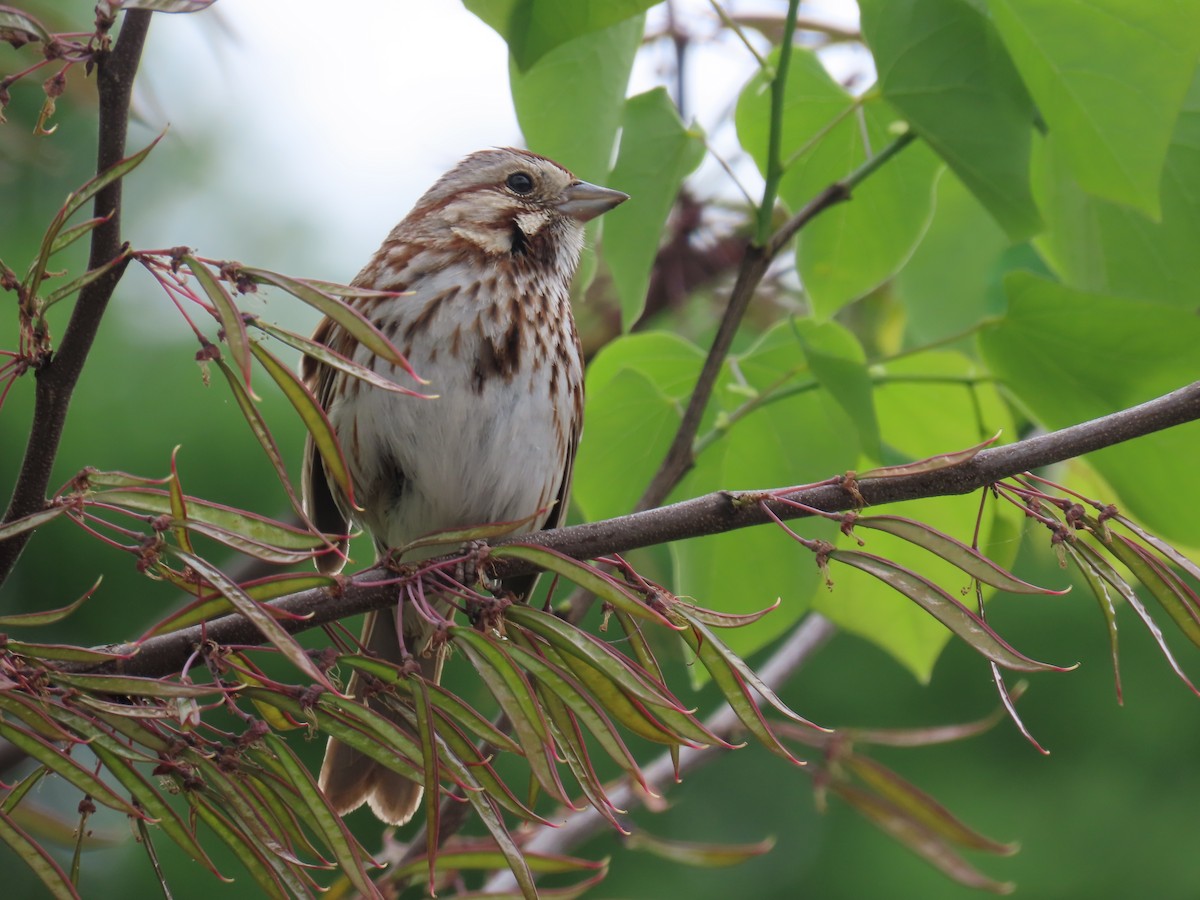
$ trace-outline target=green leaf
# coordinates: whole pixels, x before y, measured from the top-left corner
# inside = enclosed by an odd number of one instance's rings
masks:
[[[200,685],[166,681],[162,679],[132,676],[75,674],[60,672],[51,672],[48,677],[52,683],[68,685],[89,693],[104,693],[138,697],[149,697],[162,699],[207,697],[216,694],[224,694],[226,690],[222,685],[213,683]]]
[[[455,695],[438,685],[426,683],[425,686],[430,702],[437,711],[472,733],[482,740],[508,752],[521,753],[520,748],[512,738],[497,728],[483,716]],[[411,679],[395,665],[380,660],[356,656],[340,656],[337,663],[361,671],[366,672],[401,691],[412,694]]]
[[[0,843],[7,847],[33,871],[52,897],[62,900],[78,900],[79,895],[68,878],[50,854],[43,848],[42,844],[27,833],[4,811],[0,809]],[[4,12],[0,9],[0,27],[4,27]]]
[[[835,205],[808,224],[799,235],[797,257],[801,280],[815,313],[824,318],[876,288],[901,267],[921,238],[931,216],[934,184],[941,165],[927,147],[916,146],[882,166],[854,191],[851,202]],[[836,83],[813,52],[794,49],[787,77],[781,149],[785,167],[778,194],[791,210],[798,210],[827,187],[841,180],[896,137],[891,127],[899,117],[873,94],[864,99],[853,98]],[[767,138],[771,116],[769,89],[772,74],[760,72],[751,80],[740,96],[736,116],[739,138],[764,173],[767,165]]]
[[[198,282],[206,295],[212,303],[223,332],[223,338],[241,375],[248,395],[255,399],[251,383],[252,366],[249,339],[244,318],[229,293],[206,266],[189,254],[185,254],[180,258]]]
[[[0,616],[0,628],[29,627],[53,624],[65,619],[78,609],[100,586],[104,576],[99,576],[94,584],[77,600],[67,606],[49,610]]]
[[[1076,291],[1024,273],[1012,273],[1004,280],[1010,303],[1007,315],[980,333],[980,347],[988,364],[1025,409],[1047,428],[1060,428],[1136,405],[1200,378],[1200,321],[1192,311]],[[1119,495],[1112,499],[1160,534],[1190,546],[1200,546],[1200,520],[1193,514],[1200,505],[1200,480],[1180,476],[1200,440],[1200,423],[1193,422],[1101,450],[1086,457]]]
[[[905,315],[906,346],[922,346],[964,333],[985,318],[1002,312],[1005,305],[998,278],[1013,261],[1005,255],[1011,243],[1000,227],[953,171],[947,171],[939,178],[935,193],[934,214],[921,242],[891,284]]]
[[[373,291],[360,292],[356,289],[338,285],[331,285],[294,278],[267,270],[251,267],[239,267],[236,272],[256,282],[278,287],[330,318],[356,341],[384,362],[401,368],[417,381],[424,384],[400,351],[357,306],[339,299],[339,293],[345,292],[346,296],[355,296],[361,293],[374,296],[380,293]]]
[[[46,266],[51,254],[63,245],[57,243],[60,232],[68,219],[107,185],[118,180],[138,166],[164,136],[164,130],[149,145],[136,153],[119,161],[103,172],[98,174],[68,196],[43,236],[39,254],[23,283],[23,287],[31,294],[35,294],[45,277]]]
[[[990,879],[969,864],[938,835],[921,822],[888,800],[854,785],[834,781],[829,788],[888,835],[935,867],[950,879],[966,886],[999,894],[1013,893],[1015,885]]]
[[[226,378],[238,407],[251,429],[280,480],[290,500],[294,510],[306,521],[303,506],[296,494],[291,482],[284,459],[264,417],[255,404],[254,399],[237,375],[224,360],[218,358],[214,361],[219,369]],[[330,473],[348,498],[353,498],[348,472],[343,468],[341,471],[334,470]]]
[[[626,100],[619,153],[607,186],[627,192],[632,199],[607,215],[604,242],[604,257],[609,267],[620,303],[622,327],[627,332],[643,313],[651,271],[668,217],[685,177],[698,166],[705,152],[703,136],[696,130],[685,127],[665,88],[660,87]]]
[[[935,184],[943,167],[927,146],[917,144],[886,163],[854,190],[849,203],[841,203],[827,210],[805,227],[797,239],[797,262],[802,283],[818,316],[831,316],[847,304],[875,290],[902,267],[920,241],[932,216]],[[858,166],[884,147],[894,135],[895,113],[876,100],[863,107],[863,123],[844,123],[828,140],[847,140],[841,159]],[[795,182],[786,176],[780,187],[782,199],[795,209],[849,171],[825,180],[822,173],[832,173],[825,146],[797,164],[800,174]]]
[[[688,712],[682,712],[669,705],[647,705],[633,692],[627,691],[618,681],[614,681],[592,663],[554,646],[545,652],[574,675],[609,713],[631,732],[646,740],[676,749],[681,745],[700,747],[716,744],[727,748],[733,746],[711,734]]]
[[[460,626],[452,626],[449,630],[451,640],[470,660],[510,721],[536,780],[543,790],[558,802],[569,805],[557,774],[548,727],[528,681],[509,655],[496,643],[479,632]]]
[[[815,53],[796,47],[791,55],[785,88],[781,129],[781,160],[786,171],[798,159],[818,146],[841,124],[852,119],[857,103],[828,73]],[[769,71],[757,71],[740,93],[735,115],[739,143],[755,160],[763,173],[767,167],[771,111],[770,90],[775,74],[773,64]],[[777,50],[769,62],[778,63]]]
[[[51,35],[39,21],[26,13],[20,10],[5,6],[0,8],[0,33],[8,31],[19,32],[33,40],[49,43],[51,39]],[[10,40],[6,34],[2,39]]]
[[[588,754],[584,737],[576,719],[559,698],[539,683],[535,687],[547,716],[547,721],[554,739],[558,754],[573,774],[580,789],[590,805],[613,826],[619,834],[624,835],[629,832],[617,818],[617,814],[626,812],[613,804],[605,792],[600,778],[595,771]]]
[[[1191,310],[1195,306],[1194,287],[1200,280],[1200,255],[1194,251],[1200,243],[1200,93],[1200,71],[1198,67],[1175,126],[1159,186],[1161,218],[1154,222],[1133,208],[1088,195],[1078,184],[1055,133],[1036,143],[1033,161],[1035,194],[1048,222],[1048,231],[1035,242],[1048,263],[1065,282],[1078,289],[1164,303]]]
[[[669,628],[674,626],[660,612],[638,598],[615,579],[595,567],[548,548],[534,545],[510,544],[491,549],[490,553],[493,558],[516,558],[528,561],[540,568],[557,574],[584,588],[613,607],[639,618],[655,622]]]
[[[881,557],[852,550],[835,550],[829,555],[830,559],[859,569],[876,577],[891,589],[911,599],[943,625],[988,659],[1011,670],[1028,672],[1043,671],[1066,671],[1073,667],[1061,667],[1032,660],[1017,651],[1001,638],[981,619],[944,589],[913,571]]]
[[[492,800],[478,791],[466,791],[466,797],[496,843],[514,876],[526,900],[538,900],[539,893],[524,852],[509,833],[502,817],[498,812]]]
[[[538,635],[557,651],[573,656],[599,672],[623,691],[650,706],[672,708],[685,713],[691,712],[673,696],[660,679],[634,666],[631,661],[598,637],[553,615],[525,605],[515,604],[505,610],[505,617]]]
[[[704,359],[704,351],[683,338],[663,332],[644,332],[615,339],[598,354],[588,369],[586,395],[587,436],[580,445],[575,467],[572,498],[587,520],[596,521],[630,512],[667,452],[682,414],[682,406],[694,385]]]
[[[340,868],[362,894],[369,897],[380,897],[378,891],[366,874],[361,848],[340,817],[331,809],[308,770],[296,757],[292,750],[278,735],[268,734],[265,738],[265,744],[285,773],[289,783],[300,795],[310,816],[307,822],[316,829],[325,843],[333,852]]]
[[[737,865],[753,858],[770,852],[776,842],[773,836],[755,844],[736,845],[732,844],[709,844],[671,840],[652,835],[643,829],[638,829],[624,840],[625,847],[631,850],[647,852],[659,858],[684,865],[709,868]]]
[[[646,331],[620,337],[607,344],[589,365],[587,375],[587,391],[601,390],[623,370],[631,369],[646,377],[662,394],[677,403],[685,402],[691,393],[706,355],[705,350],[683,337],[666,331]]]
[[[119,796],[103,781],[88,768],[44,738],[0,719],[0,736],[17,748],[25,755],[40,763],[87,795],[91,796],[100,803],[129,816],[137,817],[140,813],[134,806]]]
[[[496,758],[491,752],[487,759],[481,755],[479,750],[463,732],[459,730],[455,722],[446,717],[438,708],[435,713],[438,719],[437,737],[455,757],[462,761],[462,766],[468,771],[470,778],[459,776],[459,780],[470,785],[472,779],[479,784],[479,789],[506,809],[525,820],[541,824],[549,824],[547,820],[538,815],[518,800],[509,787],[500,778],[490,762]],[[515,752],[521,753],[518,747]]]
[[[526,70],[555,48],[583,35],[604,29],[642,13],[655,4],[656,0],[573,0],[565,4],[558,0],[463,0],[464,6],[496,31],[506,41],[513,58],[520,70]]]
[[[296,550],[312,550],[325,544],[320,536],[261,515],[186,495],[187,520],[191,523],[208,525],[217,530],[240,535],[251,541],[264,545]],[[170,517],[173,513],[169,492],[154,488],[132,487],[128,489],[99,490],[93,497],[103,503]],[[96,473],[91,479],[92,487],[100,487],[109,473]]]
[[[436,894],[435,869],[439,840],[440,807],[441,799],[439,789],[441,777],[435,734],[435,719],[424,680],[414,679],[411,684],[417,735],[421,745],[424,783],[427,787],[423,798],[426,811],[426,856],[428,861],[429,891],[431,896]]]
[[[763,716],[740,670],[732,664],[737,657],[711,634],[699,630],[703,627],[691,622],[695,627],[683,631],[683,639],[697,656],[712,680],[724,696],[726,701],[748,731],[769,751],[796,765],[804,765],[803,761],[795,757],[779,740]]]
[[[1091,556],[1095,554],[1090,548],[1080,545],[1080,541],[1066,541],[1063,546],[1098,603],[1108,634],[1117,700],[1119,704],[1123,702],[1123,692],[1120,668],[1119,637],[1115,599],[1097,566],[1092,563]]]
[[[246,781],[241,778],[233,778],[204,754],[191,751],[182,754],[185,760],[194,766],[199,777],[204,780],[209,797],[219,802],[222,811],[228,815],[230,824],[249,850],[257,857],[256,867],[263,876],[272,875],[289,888],[293,896],[302,896],[306,886],[296,858],[282,848],[277,837],[263,821],[264,813],[251,792],[246,789]]]
[[[5,648],[15,654],[36,659],[66,661],[90,665],[97,665],[119,661],[128,657],[102,650],[85,648],[70,644],[48,644],[20,641],[9,639]]]
[[[869,516],[855,518],[853,524],[855,528],[877,529],[894,535],[923,548],[951,563],[974,579],[1007,592],[1026,594],[1062,594],[1067,592],[1040,588],[1019,579],[964,543],[922,522],[897,516]]]
[[[866,364],[866,354],[854,334],[835,321],[819,323],[809,319],[795,319],[792,323],[812,372],[820,384],[845,412],[854,424],[862,451],[871,459],[882,460],[879,429],[874,407],[874,389]]]
[[[1033,104],[991,21],[969,0],[860,0],[863,34],[873,53],[884,98],[905,116],[918,133],[951,167],[1015,241],[1040,230],[1040,218],[1030,190],[1029,164],[1034,115]]]
[[[1160,212],[1160,177],[1179,109],[1195,71],[1200,47],[1200,7],[1193,3],[1130,3],[1125,0],[1094,0],[1066,3],[1055,0],[990,0],[989,7],[994,23],[1065,160],[1080,184],[1091,194],[1134,207],[1156,221]]]
[[[437,871],[442,872],[479,870],[488,871],[506,865],[504,857],[497,851],[477,849],[439,851],[436,863]],[[529,852],[526,857],[530,870],[542,874],[553,874],[606,870],[607,860],[595,861],[572,857],[547,855]],[[389,870],[397,880],[419,872],[426,864],[422,858],[400,864]]]
[[[128,247],[124,247],[117,256],[105,263],[93,269],[88,270],[69,282],[55,289],[44,298],[42,309],[48,309],[61,300],[79,291],[84,287],[107,273],[130,258],[131,252]]]
[[[157,825],[188,855],[224,880],[195,837],[179,815],[134,767],[121,756],[126,751],[113,739],[97,732],[93,737],[90,747],[95,754],[140,804],[143,814],[157,820]]]
[[[608,174],[613,148],[625,105],[625,92],[633,59],[642,36],[643,24],[640,16],[584,35],[552,49],[523,73],[514,63],[510,68],[511,91],[519,123],[529,147],[558,161],[583,179],[601,184]],[[574,5],[553,4],[561,16]]]
[[[1109,606],[1113,603],[1104,584],[1112,587],[1125,601],[1149,632],[1169,665],[1182,682],[1195,694],[1200,696],[1200,692],[1187,676],[1182,667],[1170,650],[1161,629],[1151,616],[1136,592],[1117,572],[1101,554],[1100,545],[1094,547],[1082,540],[1075,540],[1068,550],[1086,576],[1102,605]],[[1110,631],[1110,645],[1113,649],[1115,669],[1116,664],[1115,645]],[[1115,671],[1118,688],[1120,692],[1119,671]]]
[[[27,531],[31,531],[67,511],[68,507],[64,505],[54,505],[6,523],[0,524],[0,541],[5,540]]]
[[[208,596],[194,602],[162,619],[143,635],[142,639],[182,629],[233,611],[233,605],[216,591]],[[242,589],[255,601],[262,602],[290,594],[330,586],[336,582],[332,577],[313,573],[309,575],[278,575],[241,583]]]
[[[340,443],[325,411],[306,385],[276,357],[256,343],[250,343],[250,351],[280,388],[284,395],[293,406],[310,435],[324,465],[324,469],[344,493],[348,501],[354,505],[352,481]]]
[[[578,720],[584,724],[616,764],[648,790],[637,763],[609,719],[602,705],[566,671],[536,653],[534,643],[525,636],[527,646],[511,646],[508,653],[547,691],[565,705]],[[601,804],[597,809],[603,813],[605,804]]]
[[[51,255],[61,251],[111,218],[111,214],[107,216],[92,218],[71,227],[62,229],[51,245]]]
[[[314,664],[306,652],[263,606],[246,594],[239,585],[213,565],[197,556],[175,549],[174,553],[227,599],[239,613],[249,620],[263,636],[304,674],[329,691],[337,694],[337,689]]]
[[[224,815],[205,796],[189,791],[186,796],[194,812],[231,850],[254,880],[262,897],[283,899],[289,896],[266,857],[265,853]]]
[[[331,367],[347,373],[382,390],[405,395],[426,398],[430,396],[400,385],[394,381],[336,352],[314,340],[278,327],[259,318],[251,318],[248,323],[305,354]]]
[[[318,701],[316,722],[323,731],[405,777],[422,784],[423,772],[414,761],[420,757],[419,748],[409,733],[387,718],[355,700],[325,694]],[[243,694],[257,702],[276,707],[300,720],[313,718],[313,710],[304,710],[296,700],[265,689],[248,687]]]
[[[974,444],[1000,431],[1015,439],[1010,411],[993,385],[974,383],[980,366],[958,353],[928,352],[889,362],[880,373],[883,380],[875,388],[875,404],[887,464],[906,463]],[[841,569],[834,574],[834,589],[817,591],[814,607],[843,628],[877,643],[924,682],[951,635],[944,627],[917,606],[903,601],[888,585],[857,571]],[[959,568],[910,543],[882,533],[861,535],[871,552],[917,572],[952,592],[971,581]],[[943,533],[963,537],[971,534],[980,509],[978,495],[930,498],[905,504],[899,512]],[[980,547],[985,555],[1002,565],[1011,560],[1022,516],[1006,504],[994,504],[985,511],[980,529]],[[852,546],[854,541],[839,535],[838,546]],[[871,514],[887,514],[890,507],[872,507]]]
[[[1124,564],[1159,603],[1178,627],[1194,645],[1200,646],[1200,614],[1197,610],[1196,595],[1143,545],[1120,534],[1115,534],[1108,546],[1109,551]]]
[[[39,735],[50,741],[69,745],[76,740],[76,736],[67,731],[65,726],[52,717],[50,713],[58,714],[61,708],[56,704],[45,699],[10,690],[6,690],[0,694],[0,709],[28,725]]]
[[[183,523],[187,518],[187,505],[178,470],[177,461],[179,445],[173,449],[171,456],[171,476],[168,482],[168,493],[172,518],[178,523],[172,530],[175,539],[181,548],[188,552],[195,552],[187,529]]]
[[[857,753],[849,753],[839,758],[839,763],[855,775],[881,797],[946,841],[974,850],[1006,856],[1014,855],[1020,847],[1016,844],[996,842],[964,824],[928,794],[894,772],[872,759]]]

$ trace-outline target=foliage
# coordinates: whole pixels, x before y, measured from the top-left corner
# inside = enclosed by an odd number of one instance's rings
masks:
[[[567,817],[630,831],[626,811],[702,759],[751,741],[812,778],[819,804],[832,794],[959,884],[1007,892],[960,854],[1014,852],[966,826],[922,789],[860,751],[867,744],[924,746],[973,736],[1000,719],[947,728],[827,731],[795,713],[778,692],[827,619],[874,642],[923,680],[952,636],[985,658],[1004,712],[1039,751],[1001,674],[1069,671],[1028,657],[988,624],[984,594],[1054,594],[1007,572],[1021,541],[1049,543],[1098,601],[1121,697],[1116,621],[1127,605],[1182,683],[1197,692],[1158,623],[1200,647],[1200,569],[1178,546],[1200,546],[1199,485],[1161,462],[1188,458],[1198,413],[1194,388],[1084,428],[985,449],[992,442],[1113,414],[1197,379],[1194,257],[1200,13],[1179,6],[1132,10],[1117,2],[1065,9],[1025,0],[861,0],[863,35],[798,32],[796,0],[777,18],[720,20],[757,63],[731,113],[738,143],[763,180],[722,222],[684,184],[713,148],[664,87],[626,96],[650,3],[628,3],[466,2],[510,44],[513,100],[529,146],[635,198],[606,218],[581,286],[618,327],[589,335],[587,438],[576,465],[574,506],[592,528],[513,543],[503,522],[430,538],[464,550],[414,567],[395,554],[349,580],[310,575],[305,565],[340,542],[305,521],[278,432],[299,420],[348,496],[352,493],[335,435],[314,397],[269,346],[268,337],[388,391],[401,388],[251,309],[260,286],[333,317],[384,358],[408,366],[396,347],[342,301],[361,290],[172,249],[134,248],[120,241],[120,181],[136,178],[155,144],[127,153],[128,81],[105,74],[126,65],[132,78],[151,12],[205,12],[202,0],[100,2],[92,32],[58,31],[27,11],[0,6],[0,35],[26,56],[0,93],[56,63],[31,130],[52,142],[59,100],[82,68],[99,82],[103,166],[50,217],[16,269],[0,263],[0,285],[15,298],[15,342],[0,352],[0,408],[31,374],[38,380],[29,458],[14,474],[12,502],[0,526],[0,583],[34,532],[70,524],[190,599],[127,643],[96,648],[26,640],[26,628],[58,624],[94,594],[0,617],[0,735],[36,766],[0,799],[0,837],[56,896],[74,896],[96,804],[127,816],[165,890],[159,847],[169,844],[223,879],[210,848],[224,844],[265,896],[309,896],[326,884],[371,896],[406,888],[450,895],[479,887],[575,897],[603,878],[609,863],[571,857],[548,825]],[[276,516],[186,491],[174,453],[163,478],[88,468],[48,491],[65,409],[109,296],[132,262],[149,273],[192,331],[205,383],[215,369],[288,499]],[[424,835],[372,852],[327,805],[297,748],[313,734],[331,735],[427,786]],[[335,620],[434,593],[456,599],[438,634],[482,688],[467,696],[366,656]],[[31,790],[52,773],[81,792],[70,863],[50,851]],[[725,865],[767,852],[771,843],[708,846],[634,831],[630,847],[696,865]],[[879,81],[851,91],[830,74],[821,46],[840,37],[864,43]],[[528,607],[488,589],[496,577],[542,570],[565,588]],[[354,671],[406,721],[406,731],[341,692]],[[1097,500],[1025,471],[1093,451],[1071,471]],[[687,679],[719,708],[707,718],[681,692]],[[295,634],[322,624],[334,646],[313,651]],[[668,38],[684,48],[697,39],[671,17]],[[785,637],[758,671],[744,661]],[[907,517],[880,502],[920,498]],[[595,629],[581,626],[596,597],[602,614]],[[59,341],[52,321],[67,307],[71,320]],[[486,834],[459,833],[469,810]],[[703,243],[739,251],[722,263]],[[699,499],[634,516],[669,499]],[[70,255],[90,242],[86,266]]]

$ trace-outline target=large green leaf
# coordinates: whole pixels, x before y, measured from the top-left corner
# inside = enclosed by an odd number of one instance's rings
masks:
[[[1090,196],[1079,186],[1056,132],[1036,144],[1033,163],[1035,195],[1047,219],[1048,232],[1037,239],[1037,246],[1060,277],[1074,288],[1192,308],[1197,305],[1196,287],[1200,282],[1200,139],[1200,69],[1197,69],[1174,130],[1161,179],[1161,215],[1157,223],[1127,206]]]
[[[879,430],[874,409],[873,388],[863,349],[854,334],[838,323],[797,318],[782,321],[766,331],[748,350],[733,357],[730,370],[737,375],[719,382],[716,397],[723,417],[716,423],[721,431],[727,430],[754,407],[770,406],[794,394],[823,391],[822,401],[835,403],[853,424],[858,444],[875,459],[880,459]],[[702,433],[701,448],[709,446],[717,437],[716,433]]]
[[[1120,0],[989,0],[993,21],[1074,176],[1090,194],[1133,206],[1156,220],[1160,210],[1160,177],[1176,119],[1200,53],[1200,5],[1193,2],[1135,2]]]
[[[1041,222],[1029,186],[1029,159],[1034,111],[1029,96],[993,25],[970,0],[860,0],[864,36],[874,54],[882,93],[973,191],[1013,239],[1024,238],[1038,230]]]
[[[933,186],[940,164],[927,147],[916,145],[889,161],[855,191],[850,201],[825,211],[800,233],[797,259],[803,284],[816,314],[826,317],[877,287],[901,267],[920,239],[932,211]],[[796,211],[830,185],[844,178],[895,137],[891,127],[899,117],[876,96],[860,101],[850,96],[833,80],[813,52],[794,51],[787,77],[781,147],[785,169],[778,192],[783,203]],[[745,88],[739,100],[736,117],[740,141],[765,172],[770,115],[769,76],[759,72]]]
[[[675,402],[685,402],[693,389],[701,366],[705,357],[705,351],[685,338],[666,331],[645,331],[627,335],[608,343],[588,366],[586,389],[590,392],[601,389],[623,369],[634,369],[649,378],[664,395]]]
[[[1190,311],[1081,292],[1023,273],[1012,273],[1005,282],[1010,304],[1007,315],[980,334],[984,358],[1021,404],[1047,428],[1064,427],[1143,402],[1200,378],[1200,320]],[[1119,495],[1120,504],[1159,533],[1192,546],[1200,545],[1200,522],[1194,512],[1200,505],[1200,481],[1188,475],[1200,436],[1200,424],[1190,423],[1102,450],[1087,457]]]
[[[826,210],[800,233],[797,248],[797,265],[815,315],[832,316],[843,306],[870,293],[900,269],[920,241],[932,215],[935,183],[943,167],[927,146],[917,143],[881,167],[854,191],[850,201]],[[830,155],[815,153],[797,164],[801,175],[794,184],[787,178],[781,186],[781,197],[795,210],[826,186],[863,163],[895,137],[891,129],[898,117],[882,102],[874,99],[863,106],[861,122],[844,122],[828,140],[840,139],[846,143],[837,151],[835,142],[823,147]],[[839,168],[849,162],[848,170],[835,175],[829,164]]]
[[[938,181],[933,218],[920,244],[893,282],[893,288],[902,303],[905,315],[906,341],[909,345],[921,345],[961,334],[988,316],[1000,314],[1004,308],[1004,299],[999,277],[1003,272],[1010,243],[1004,232],[953,172],[947,172]]]
[[[684,178],[700,163],[705,150],[702,134],[685,126],[665,89],[661,87],[628,99],[625,109],[619,153],[608,186],[630,193],[631,200],[607,215],[604,245],[604,257],[611,271],[621,307],[623,328],[629,329],[642,314],[651,271],[667,219]]]
[[[643,23],[640,16],[582,36],[552,49],[524,72],[514,63],[510,68],[511,89],[518,120],[529,147],[562,163],[583,179],[603,183],[608,174],[616,135],[624,112],[625,92],[634,56],[642,35]]]
[[[464,6],[500,34],[508,44],[510,52],[520,70],[526,70],[555,48],[576,38],[603,29],[640,14],[655,4],[656,0],[535,0],[463,0]]]
[[[891,461],[909,461],[972,445],[1002,429],[1008,439],[1016,439],[1007,408],[992,385],[972,385],[969,380],[979,373],[977,364],[957,353],[931,352],[892,362],[883,368],[887,382],[877,385],[875,397],[881,433]],[[877,579],[850,567],[832,567],[833,590],[818,593],[815,607],[845,629],[875,642],[923,681],[927,680],[940,653],[952,632],[913,602]],[[971,581],[960,569],[923,549],[891,535],[860,530],[856,536],[867,541],[864,550],[914,570],[955,595]],[[978,494],[922,500],[894,508],[896,514],[912,518],[969,543],[979,504]],[[994,560],[1006,565],[1015,549],[1013,521],[1020,515],[1006,510],[984,516],[980,548]],[[860,550],[855,540],[839,537],[839,545]],[[890,506],[871,507],[872,516],[894,510]]]
[[[835,322],[820,323],[805,319],[794,322],[796,337],[802,346],[811,369],[818,382],[847,414],[857,430],[858,439],[863,451],[872,459],[881,460],[880,435],[874,407],[873,388],[867,368],[865,353],[857,338],[846,328]]]
[[[682,405],[694,384],[704,357],[703,351],[681,338],[665,333],[647,332],[618,339],[604,349],[589,368],[587,385],[586,426],[575,467],[573,499],[588,520],[597,520],[630,512],[664,457],[680,420]]]

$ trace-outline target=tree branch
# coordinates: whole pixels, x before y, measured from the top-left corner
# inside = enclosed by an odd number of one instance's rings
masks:
[[[901,136],[845,178],[824,189],[770,236],[763,247],[749,246],[743,259],[727,306],[671,445],[658,469],[636,506],[636,512],[658,507],[694,464],[694,441],[717,379],[745,313],[772,261],[809,222],[828,209],[852,198],[852,193],[862,182],[916,139],[912,131]]]
[[[789,499],[829,513],[858,507],[860,498],[869,505],[968,493],[1014,475],[1081,455],[1200,418],[1200,381],[1146,403],[1082,424],[979,453],[964,464],[892,477],[865,478],[857,483],[857,496],[838,483],[802,488],[785,495]],[[539,544],[580,560],[673,541],[725,532],[772,521],[758,503],[764,500],[779,519],[796,519],[810,515],[788,504],[767,498],[772,491],[717,492],[668,506],[607,520],[536,533],[494,544],[517,543]],[[240,615],[229,615],[213,621],[137,643],[102,648],[130,658],[100,666],[75,666],[71,668],[159,677],[178,671],[198,644],[206,640],[221,644],[258,644],[264,640],[254,625]],[[310,590],[272,601],[269,605],[306,619],[281,618],[278,623],[290,632],[303,631],[345,617],[396,604],[396,586],[376,583],[392,575],[373,569],[350,580],[339,590]],[[516,559],[489,561],[489,574],[500,579],[533,571],[530,565]]]
[[[34,413],[22,466],[7,510],[1,522],[9,522],[40,510],[44,505],[71,397],[110,299],[127,266],[127,260],[82,288],[56,354],[37,371]],[[147,10],[132,10],[127,13],[113,50],[97,55],[97,88],[99,100],[97,174],[109,169],[125,156],[132,86],[140,60],[152,13]],[[96,269],[121,254],[121,178],[105,186],[94,198],[94,217],[110,217],[95,228],[91,236],[89,269]],[[24,532],[0,543],[0,585],[8,578],[32,532]]]

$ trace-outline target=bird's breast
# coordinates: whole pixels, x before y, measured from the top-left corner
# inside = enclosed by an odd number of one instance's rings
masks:
[[[443,277],[426,278],[413,295],[394,305],[395,318],[379,324],[428,384],[420,388],[434,397],[424,399],[388,392],[362,383],[328,412],[344,448],[363,514],[361,523],[393,547],[435,530],[533,517],[521,531],[538,529],[561,488],[580,425],[583,366],[565,286],[522,284],[497,272],[473,281]],[[415,386],[408,376],[359,349],[359,361],[407,387]]]

